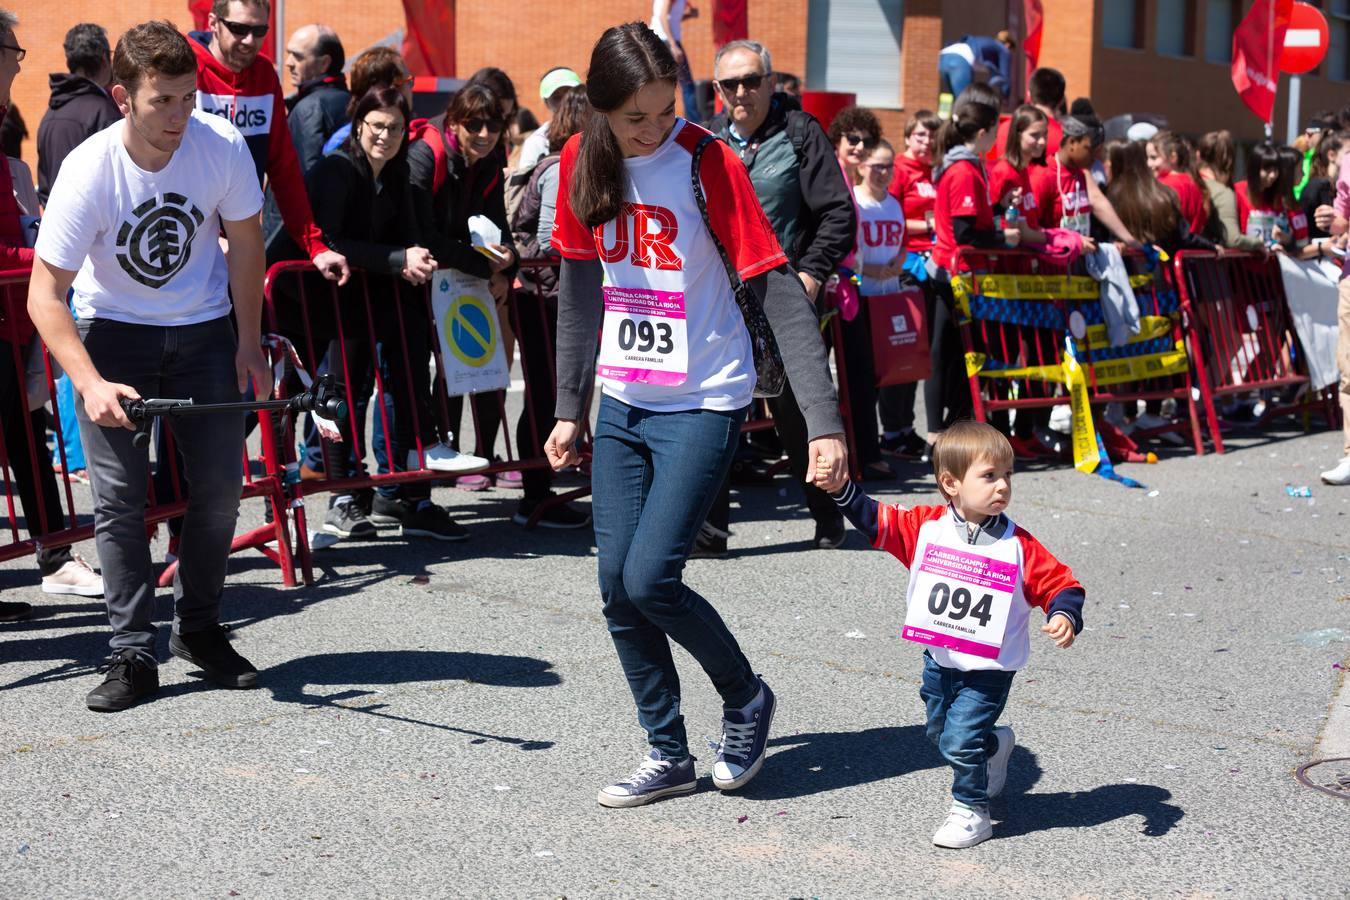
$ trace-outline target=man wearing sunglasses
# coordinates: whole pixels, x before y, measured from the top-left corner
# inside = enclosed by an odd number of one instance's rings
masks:
[[[269,30],[269,0],[215,0],[208,18],[208,30],[187,35],[198,60],[198,109],[229,119],[244,137],[253,157],[260,185],[267,182],[287,233],[328,279],[344,284],[350,274],[346,258],[325,246],[321,234],[314,223],[296,150],[290,133],[279,79],[270,62],[258,55]]]
[[[732,145],[746,166],[761,205],[811,300],[816,300],[824,282],[854,247],[857,223],[851,190],[845,183],[830,140],[816,120],[801,109],[797,99],[774,91],[770,53],[760,43],[739,39],[722,46],[714,60],[714,77],[725,112],[708,123],[709,130]],[[806,426],[789,384],[781,396],[770,401],[777,429],[799,484],[806,483]],[[826,549],[837,547],[844,539],[844,523],[837,506],[825,492],[806,484],[807,502],[816,523],[814,546]],[[717,555],[725,551],[730,497],[724,488],[695,547],[695,555]]]

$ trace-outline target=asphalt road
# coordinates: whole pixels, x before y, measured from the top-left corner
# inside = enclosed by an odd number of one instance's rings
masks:
[[[177,659],[163,664],[159,699],[123,714],[98,715],[83,708],[108,631],[102,603],[40,597],[31,564],[0,565],[0,591],[39,603],[41,617],[0,631],[0,897],[745,896],[749,897],[1020,896],[1346,896],[1350,886],[1350,804],[1299,786],[1291,770],[1312,757],[1350,646],[1335,636],[1350,634],[1350,490],[1320,486],[1315,474],[1338,456],[1337,435],[1238,437],[1225,457],[1171,454],[1160,465],[1127,467],[1149,490],[1135,490],[1060,468],[1019,471],[1011,514],[1076,571],[1088,590],[1087,632],[1066,652],[1034,633],[1031,663],[1016,680],[1005,718],[1018,732],[1006,795],[995,804],[995,839],[969,851],[938,851],[928,840],[949,806],[950,773],[923,738],[919,650],[897,639],[906,572],[854,534],[840,551],[806,550],[812,527],[788,481],[739,493],[732,559],[689,563],[686,580],[713,600],[781,700],[769,759],[761,776],[740,794],[723,795],[710,785],[711,753],[696,747],[705,777],[697,794],[633,810],[603,810],[593,799],[601,784],[634,768],[644,748],[625,683],[601,620],[590,533],[527,532],[510,524],[511,494],[436,491],[474,531],[470,543],[446,546],[388,536],[319,553],[320,579],[312,589],[284,590],[274,567],[254,553],[233,559],[223,610],[239,649],[265,671],[259,691],[214,690]],[[719,702],[698,667],[680,651],[690,736],[717,738]],[[905,480],[873,491],[894,503],[933,502],[931,479],[915,464]],[[1285,484],[1313,486],[1312,500],[1286,497]],[[259,521],[261,503],[249,502],[244,518]]]

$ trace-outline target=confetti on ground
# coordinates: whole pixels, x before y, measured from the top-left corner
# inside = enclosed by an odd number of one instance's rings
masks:
[[[737,817],[737,823],[741,824],[745,823],[748,819],[748,815],[741,815]]]
[[[859,631],[851,631],[844,634],[845,638],[856,639],[862,639],[867,638],[865,634]]]

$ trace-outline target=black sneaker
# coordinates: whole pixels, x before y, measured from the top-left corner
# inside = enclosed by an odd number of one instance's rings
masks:
[[[430,502],[423,502],[402,522],[402,534],[406,537],[411,536],[431,538],[444,541],[466,541],[470,535],[469,531],[454,521],[442,507]]]
[[[389,528],[401,525],[408,517],[412,511],[410,504],[406,501],[376,493],[373,499],[371,509],[368,516],[369,521],[377,528]]]
[[[825,523],[817,522],[815,528],[815,534],[813,540],[813,544],[816,548],[829,550],[836,549],[843,544],[847,534],[846,526],[841,516],[832,522]]]
[[[890,439],[883,437],[881,441],[881,449],[883,453],[905,459],[914,460],[921,460],[928,445],[915,431],[911,430]]]
[[[125,710],[135,705],[141,700],[156,693],[159,688],[158,669],[134,650],[124,649],[112,655],[95,671],[106,676],[104,682],[86,696],[86,705],[90,710],[102,712],[113,712]]]
[[[770,485],[774,482],[773,461],[741,458],[734,461],[730,473],[730,480],[732,484],[739,486],[763,486]]]
[[[175,633],[170,636],[169,649],[172,654],[198,667],[213,681],[225,687],[243,689],[257,687],[257,669],[236,652],[230,644],[227,636],[229,627],[220,623],[205,630],[182,634]]]
[[[629,808],[647,804],[666,796],[693,792],[697,787],[697,778],[693,765],[696,758],[689,756],[679,761],[663,759],[657,750],[652,750],[633,774],[601,789],[598,795],[598,804],[611,808]]]
[[[688,559],[717,559],[724,558],[727,554],[727,541],[730,533],[713,526],[705,521],[702,526],[689,555]]]
[[[337,499],[328,511],[322,530],[341,538],[369,539],[376,536],[376,528],[355,500],[349,496]]]
[[[564,503],[550,506],[543,512],[536,523],[538,527],[553,529],[577,529],[585,527],[591,523],[591,516]],[[512,520],[517,525],[526,526],[540,503],[555,496],[551,493],[547,497],[536,500],[522,500]]]
[[[33,610],[30,604],[23,602],[14,602],[0,601],[0,623],[15,622],[31,618]]]

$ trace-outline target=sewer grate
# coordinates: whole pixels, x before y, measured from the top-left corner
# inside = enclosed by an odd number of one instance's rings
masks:
[[[1350,800],[1350,758],[1334,758],[1310,762],[1295,769],[1295,776],[1299,782],[1318,791],[1343,799]]]

